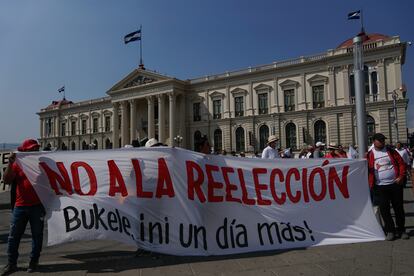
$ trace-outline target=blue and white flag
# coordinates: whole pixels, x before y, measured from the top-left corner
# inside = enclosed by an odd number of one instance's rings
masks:
[[[124,38],[124,43],[126,44],[130,42],[136,41],[137,40],[141,40],[141,30],[140,30],[127,34]]]
[[[59,89],[58,90],[59,94],[60,93],[65,91],[65,86],[63,86]]]
[[[360,19],[360,10],[356,11],[353,12],[349,13],[348,14],[348,20],[356,19]]]

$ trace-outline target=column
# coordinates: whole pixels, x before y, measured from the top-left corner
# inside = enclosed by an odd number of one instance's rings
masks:
[[[225,118],[229,118],[231,117],[230,110],[230,87],[228,86],[226,86],[226,92],[225,97],[223,102],[224,108],[223,120]]]
[[[346,105],[350,104],[350,92],[349,79],[348,66],[346,65],[341,67],[342,71],[343,90],[344,104]]]
[[[44,137],[43,128],[43,119],[40,119],[40,138],[43,138]]]
[[[377,66],[378,89],[378,98],[379,96],[378,100],[381,101],[386,100],[387,98],[386,80],[385,67],[385,63],[384,59],[382,59],[378,61]]]
[[[278,91],[277,78],[274,78],[273,83],[273,91],[270,92],[270,98],[271,106],[270,113],[279,113],[279,106]]]
[[[175,130],[175,115],[176,95],[173,93],[169,93],[169,120],[170,118],[169,125],[169,130],[170,142],[170,146],[173,146],[174,144]]]
[[[158,97],[158,141],[161,143],[165,143],[165,111],[164,100],[164,96],[163,94],[159,94]]]
[[[130,110],[130,138],[131,144],[133,140],[136,139],[137,120],[136,107],[136,101],[134,100],[129,100]]]
[[[119,142],[119,103],[116,102],[114,103],[113,104],[112,126],[112,140],[113,148],[118,148],[120,147]]]
[[[154,114],[154,101],[152,96],[149,96],[145,99],[147,99],[148,107],[148,124],[147,131],[148,139],[155,138],[155,133]]]
[[[55,135],[53,136],[57,137],[60,136],[59,131],[59,117],[55,117],[54,120],[55,118],[55,128],[54,133]]]
[[[328,97],[329,103],[328,105],[326,99],[325,101],[325,105],[326,107],[331,106],[336,106],[335,86],[335,68],[333,67],[328,67]]]
[[[121,104],[121,112],[122,116],[121,129],[121,138],[122,146],[124,146],[130,143],[129,140],[129,135],[128,128],[129,130],[128,119],[128,102],[126,101],[122,101]]]

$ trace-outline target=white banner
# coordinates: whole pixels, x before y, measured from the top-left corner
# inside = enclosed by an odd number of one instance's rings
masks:
[[[176,255],[220,255],[255,251],[384,240],[384,234],[373,213],[369,193],[366,162],[346,159],[286,159],[268,160],[210,155],[205,155],[177,148],[158,147],[114,150],[40,153],[21,153],[17,155],[17,161],[33,185],[48,213],[49,245],[79,240],[110,239],[136,245],[147,250]]]

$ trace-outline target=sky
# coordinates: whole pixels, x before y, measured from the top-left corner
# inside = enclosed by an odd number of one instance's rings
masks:
[[[414,41],[414,29],[411,19],[414,8],[414,0],[346,0],[281,1],[273,0],[146,0],[69,0],[0,0],[0,143],[18,143],[29,137],[39,138],[39,120],[36,112],[63,96],[56,91],[64,85],[66,89],[66,98],[75,102],[106,96],[106,92],[116,83],[136,68],[139,62],[139,43],[123,44],[123,36],[138,29],[142,24],[143,38],[143,56],[145,67],[182,80],[260,65],[297,57],[322,53],[335,48],[343,41],[354,36],[360,30],[359,20],[347,20],[348,12],[363,9],[366,33],[380,33],[391,36],[399,35],[402,41]],[[409,127],[414,128],[414,46],[407,47],[406,58],[403,68],[403,81],[406,85],[410,100],[407,119]]]

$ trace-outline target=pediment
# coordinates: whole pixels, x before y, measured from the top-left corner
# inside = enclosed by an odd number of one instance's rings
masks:
[[[111,92],[119,90],[133,87],[137,87],[162,81],[168,80],[172,80],[172,78],[165,76],[153,71],[141,69],[136,69],[133,71],[112,87],[108,92]]]
[[[288,79],[284,81],[279,84],[281,87],[285,87],[292,86],[297,87],[299,86],[299,82],[289,79]]]
[[[233,89],[231,92],[233,95],[236,94],[241,94],[245,95],[247,94],[247,90],[243,89],[238,87],[238,88]]]
[[[316,74],[318,75],[315,75],[307,80],[309,83],[320,82],[327,83],[328,81],[328,77],[320,75]]]
[[[215,91],[213,92],[209,95],[211,98],[224,98],[225,95],[224,94],[217,91]]]
[[[268,85],[264,84],[260,84],[256,86],[255,85],[254,90],[258,91],[263,90],[264,90],[267,89],[265,90],[271,91],[272,89],[272,87]]]

